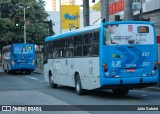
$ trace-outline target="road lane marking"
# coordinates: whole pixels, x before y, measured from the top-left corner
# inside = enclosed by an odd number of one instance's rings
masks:
[[[43,81],[37,78],[28,76],[24,76],[27,78],[34,80],[41,82],[46,82],[44,81]]]
[[[148,95],[142,94],[143,97],[146,97]]]

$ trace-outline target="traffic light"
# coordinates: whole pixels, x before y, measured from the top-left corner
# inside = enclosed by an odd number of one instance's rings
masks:
[[[120,16],[121,15],[115,15],[115,21],[121,21]]]
[[[18,28],[20,27],[20,21],[19,17],[16,17],[15,20],[15,27]]]
[[[8,3],[1,3],[1,12],[2,18],[8,18],[9,16],[9,12]]]

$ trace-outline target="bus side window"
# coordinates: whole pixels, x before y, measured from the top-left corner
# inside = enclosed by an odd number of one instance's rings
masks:
[[[59,57],[59,44],[58,40],[54,40],[56,41],[53,41],[53,58],[55,58]]]
[[[93,49],[93,54],[94,56],[98,56],[99,54],[99,32],[97,31],[98,32],[94,32],[93,35],[94,35],[93,40],[92,49],[93,47],[92,51]]]
[[[50,58],[54,57],[52,56],[53,50],[53,44],[51,40],[49,43],[49,58]]]
[[[92,44],[93,40],[93,34],[91,33],[86,33],[88,34],[84,34],[83,37],[83,56],[92,56],[93,54]]]
[[[65,57],[66,55],[66,39],[60,39],[59,42],[59,57]]]
[[[93,44],[99,44],[99,32],[95,32],[93,33],[94,35]]]
[[[48,48],[48,43],[49,42],[45,43],[45,47],[44,50],[45,48],[44,59],[44,63],[47,63],[48,55],[49,57]]]
[[[82,35],[78,35],[76,36],[75,37],[75,45],[74,52],[74,56],[82,56]]]
[[[66,57],[72,57],[73,56],[74,48],[74,38],[70,37],[72,38],[68,38],[66,41]]]

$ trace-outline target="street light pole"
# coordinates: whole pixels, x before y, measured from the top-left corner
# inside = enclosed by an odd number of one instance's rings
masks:
[[[24,43],[26,43],[26,16],[25,18],[26,13],[26,9],[31,7],[27,6],[29,7],[22,6],[18,6],[21,8],[23,8],[24,13],[23,11],[24,15],[23,13],[24,16],[24,20],[23,18],[24,22]]]
[[[59,0],[59,6],[60,18],[60,33],[62,33],[62,18],[61,13],[62,15],[61,10],[61,0]]]
[[[143,9],[142,0],[140,0],[141,7],[140,12],[140,20],[142,20],[143,16],[143,11],[142,7]]]
[[[26,24],[25,13],[26,13],[25,10],[26,10],[24,6],[24,43],[26,43]]]

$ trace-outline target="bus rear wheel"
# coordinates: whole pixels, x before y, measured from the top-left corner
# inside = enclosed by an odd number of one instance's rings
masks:
[[[31,71],[26,70],[25,73],[25,74],[29,74],[27,75],[31,74]]]
[[[75,78],[75,86],[76,92],[79,96],[80,95],[84,94],[84,90],[82,88],[81,81],[78,73]]]
[[[119,96],[123,95],[127,95],[129,91],[129,89],[124,89],[120,88],[122,89],[112,89],[114,95]]]
[[[54,83],[52,74],[50,72],[49,75],[49,79],[50,87],[53,88],[57,88],[57,84]]]

